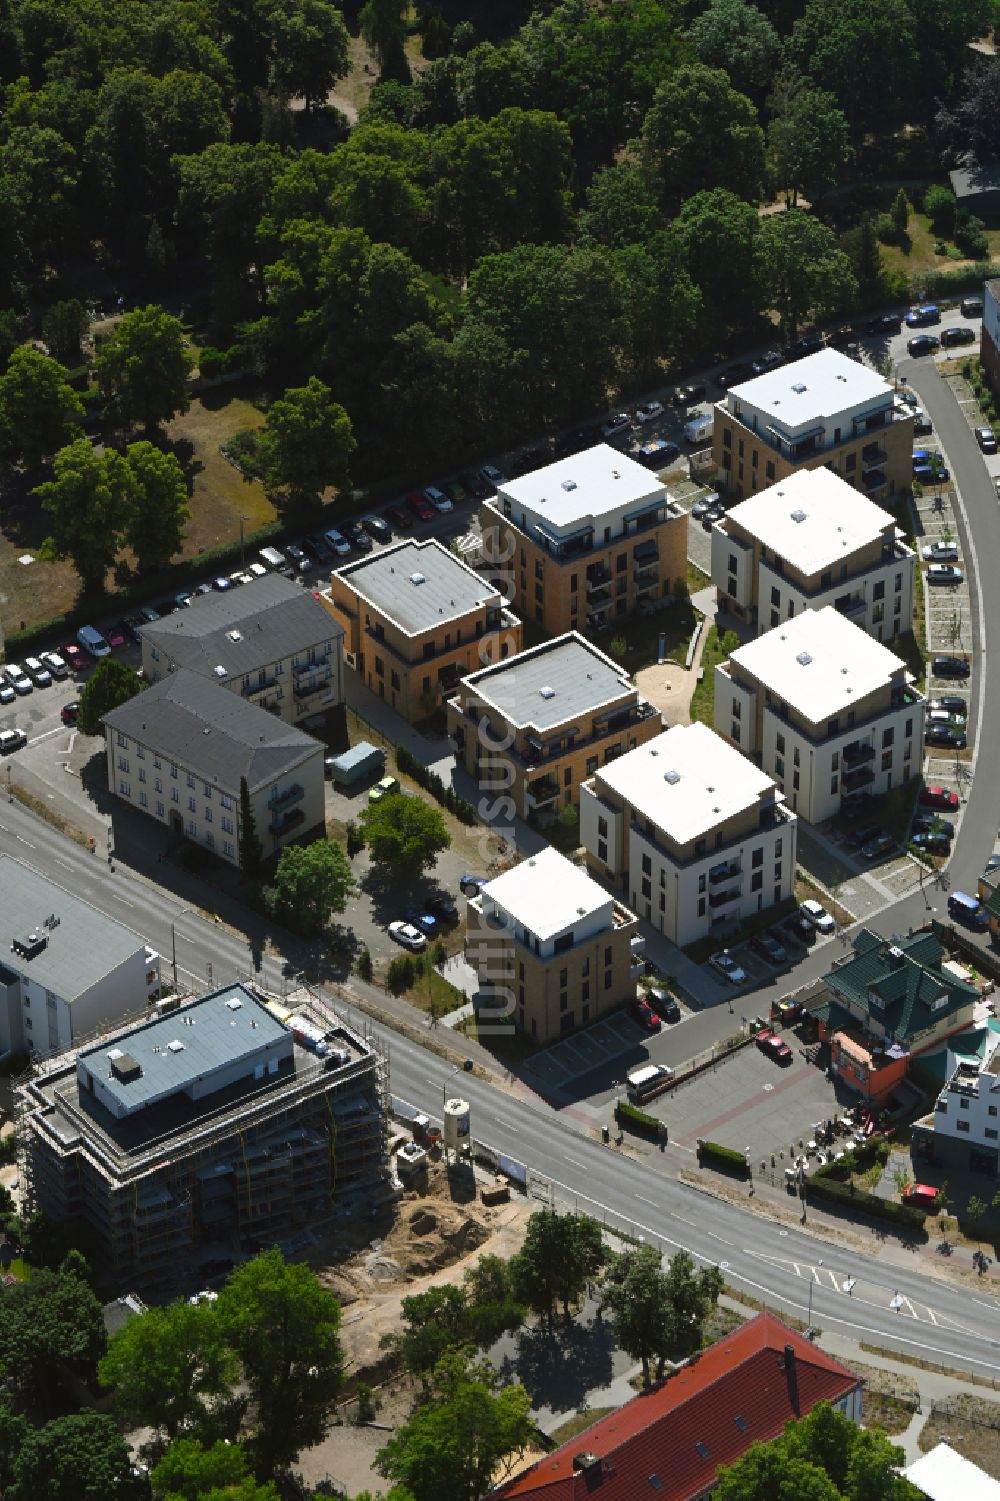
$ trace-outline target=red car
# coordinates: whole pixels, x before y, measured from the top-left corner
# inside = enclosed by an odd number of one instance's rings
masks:
[[[127,645],[126,637],[119,626],[115,625],[106,629],[102,634],[110,649],[115,650],[119,649]]]
[[[932,1211],[936,1208],[938,1201],[937,1190],[931,1186],[922,1184],[913,1184],[903,1194],[904,1202],[928,1211]]]
[[[756,1037],[756,1043],[759,1049],[766,1053],[776,1061],[784,1065],[792,1061],[792,1051],[780,1037],[767,1031],[763,1031]]]
[[[436,513],[430,503],[421,492],[413,491],[406,498],[406,504],[419,521],[431,521]]]
[[[940,786],[926,786],[921,789],[918,800],[921,804],[936,807],[953,809],[959,807],[959,798],[956,792],[947,790]]]
[[[661,1025],[660,1018],[644,1000],[638,998],[631,1008],[631,1013],[635,1020],[649,1031],[659,1030]]]
[[[61,719],[63,724],[69,726],[74,726],[77,722],[79,703],[78,701],[70,701],[62,706],[61,711]]]
[[[70,642],[59,648],[59,652],[71,673],[76,673],[86,670],[88,660],[79,646],[74,642]]]
[[[413,525],[413,516],[401,505],[395,505],[388,508],[384,514],[385,518],[396,531],[409,531]]]

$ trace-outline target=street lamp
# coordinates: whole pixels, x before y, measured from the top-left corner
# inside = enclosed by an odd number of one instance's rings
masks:
[[[807,1320],[807,1324],[811,1329],[811,1316],[813,1289],[815,1280],[815,1276],[811,1276],[809,1287],[808,1307]],[[818,1262],[818,1268],[810,1269],[812,1273],[823,1267],[824,1263],[822,1259]]]
[[[445,1105],[447,1097],[447,1085],[451,1078],[458,1072],[463,1070],[465,1064],[459,1064],[452,1069],[443,1082],[442,1089],[442,1104]]]
[[[196,910],[190,906],[177,913],[171,922],[172,974],[174,991],[177,987],[176,924],[183,915]]]

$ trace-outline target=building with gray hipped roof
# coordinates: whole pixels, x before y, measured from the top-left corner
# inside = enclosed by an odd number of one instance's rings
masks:
[[[342,701],[342,629],[320,595],[276,574],[271,574],[229,591],[194,597],[189,606],[141,628],[142,669],[153,684],[176,670],[188,669],[294,724],[338,706]]]
[[[233,864],[238,864],[238,817],[241,782],[246,780],[257,833],[266,855],[275,855],[288,843],[324,826],[324,746],[309,735],[191,671],[177,670],[104,717],[109,787],[119,799],[155,818],[174,833],[182,834]]]
[[[134,933],[20,861],[5,855],[0,856],[0,1058],[23,1053],[45,1055],[70,1048],[102,1026],[114,1025],[138,1013],[160,995],[160,956]]]

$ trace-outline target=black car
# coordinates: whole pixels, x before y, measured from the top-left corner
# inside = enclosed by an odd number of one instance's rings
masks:
[[[942,746],[960,749],[967,745],[965,730],[953,725],[932,723],[926,725],[924,734],[925,744]]]
[[[951,840],[949,836],[941,832],[927,831],[919,831],[912,835],[910,844],[919,850],[923,850],[933,854],[946,855],[950,853]]]
[[[964,345],[975,342],[976,334],[973,329],[962,326],[943,329],[940,335],[941,346]]]
[[[392,537],[392,528],[380,515],[373,513],[365,515],[362,519],[362,524],[375,540],[384,543],[391,541]]]
[[[489,487],[483,480],[481,475],[473,471],[464,471],[459,476],[459,480],[468,493],[476,499],[485,499],[490,493]]]
[[[758,376],[781,367],[785,362],[782,353],[776,348],[765,352],[751,363],[751,368],[753,375]]]
[[[706,387],[702,384],[696,383],[676,388],[672,395],[671,400],[672,405],[677,408],[686,408],[706,398]]]
[[[931,672],[933,676],[947,678],[964,678],[969,676],[971,672],[971,665],[966,659],[952,655],[938,655],[931,658]]]
[[[839,349],[844,349],[856,343],[857,333],[855,329],[848,325],[834,330],[828,337],[828,342],[831,347]]]
[[[437,892],[428,898],[424,904],[430,912],[442,923],[452,923],[458,920],[459,913],[457,905],[452,896],[446,892]]]
[[[915,416],[913,430],[915,436],[924,436],[932,433],[933,429],[932,422],[923,412]]]
[[[670,1022],[678,1022],[681,1018],[680,1008],[676,999],[665,990],[658,987],[652,987],[645,992],[644,997],[649,1006],[662,1018]]]
[[[902,327],[902,315],[893,313],[886,313],[868,321],[865,326],[865,333],[870,336],[901,332]]]
[[[344,524],[342,528],[343,534],[351,544],[361,552],[372,551],[372,541],[367,532],[359,521],[352,521]]]
[[[654,439],[641,445],[635,455],[638,462],[654,470],[659,470],[666,467],[679,457],[680,449],[678,445],[670,440],[660,439]]]
[[[876,801],[873,794],[864,790],[853,793],[846,794],[842,797],[841,808],[841,815],[849,821],[862,817],[872,809]]]
[[[969,706],[967,700],[959,695],[945,695],[936,696],[929,706],[932,709],[938,709],[967,718]]]
[[[311,565],[309,558],[301,546],[290,542],[284,549],[287,557],[297,572],[303,572],[309,569]]]
[[[722,390],[726,390],[751,378],[754,373],[750,362],[737,362],[715,377],[715,385]]]
[[[786,361],[797,360],[819,351],[823,348],[823,337],[818,331],[803,336],[783,348],[782,353]]]
[[[756,954],[772,965],[784,964],[787,960],[787,951],[779,941],[769,933],[763,933],[757,935],[750,940],[749,947]]]
[[[962,316],[969,317],[977,317],[981,318],[983,315],[983,299],[976,297],[968,297],[961,300],[960,309]]]
[[[708,506],[701,517],[701,524],[703,529],[710,532],[715,522],[721,519],[725,514],[725,509],[721,504],[718,503]]]
[[[847,836],[846,842],[850,848],[860,848],[877,838],[883,831],[880,825],[872,823],[863,825],[854,830]]]
[[[996,436],[992,428],[986,424],[974,428],[974,434],[982,452],[992,454],[998,452],[998,445]]]
[[[953,839],[955,830],[953,821],[928,813],[919,813],[913,817],[911,828],[914,833],[941,833],[949,839]]]
[[[907,350],[911,357],[921,357],[932,353],[940,347],[940,341],[937,336],[926,334],[920,334],[908,339]]]
[[[322,563],[332,561],[334,553],[322,532],[310,536],[305,539],[305,544],[317,562]],[[291,548],[285,550],[290,554]]]

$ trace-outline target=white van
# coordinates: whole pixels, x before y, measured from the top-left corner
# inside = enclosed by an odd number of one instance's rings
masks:
[[[93,627],[89,625],[83,625],[77,632],[77,643],[93,657],[98,658],[110,655],[110,647],[102,635]]]
[[[674,1071],[667,1065],[649,1064],[631,1070],[626,1076],[628,1100],[633,1104],[640,1104],[666,1089],[674,1077]]]
[[[699,413],[685,424],[683,431],[683,436],[688,443],[698,444],[712,438],[714,427],[714,413],[710,411],[706,413]]]
[[[278,549],[272,546],[265,546],[259,550],[258,556],[261,562],[267,569],[276,570],[284,569],[290,571],[287,559]]]

